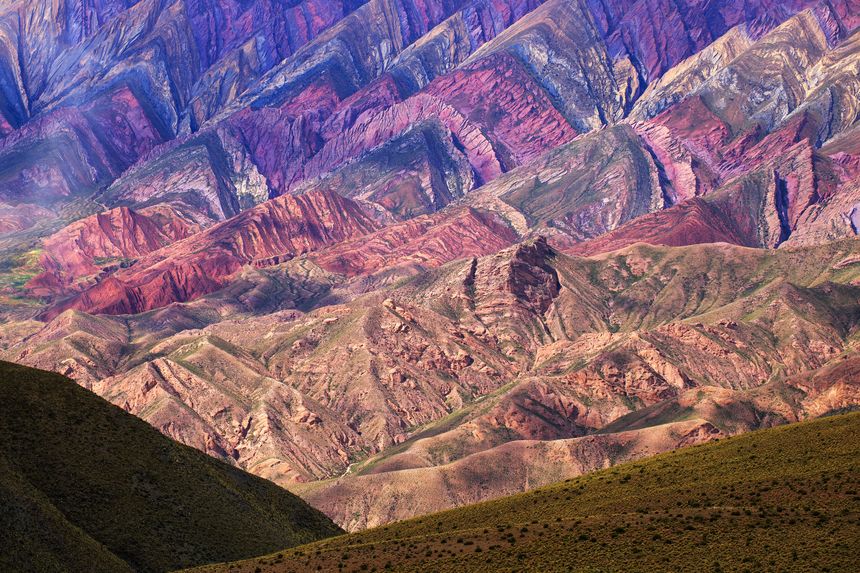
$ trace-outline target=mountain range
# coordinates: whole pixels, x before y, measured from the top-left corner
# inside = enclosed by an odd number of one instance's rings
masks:
[[[0,359],[61,373],[176,440],[296,492],[346,530],[357,530],[528,490],[623,462],[767,427],[860,407],[860,3],[856,0],[216,0],[11,0],[0,8]]]

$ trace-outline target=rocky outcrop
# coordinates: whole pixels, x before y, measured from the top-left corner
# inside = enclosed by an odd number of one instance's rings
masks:
[[[504,54],[485,58],[432,82],[416,95],[378,110],[367,110],[322,144],[306,145],[319,132],[327,133],[332,120],[325,120],[319,128],[321,111],[314,117],[306,113],[301,119],[292,120],[298,141],[289,141],[282,150],[268,148],[261,164],[276,190],[296,192],[318,185],[316,178],[322,177],[323,184],[350,196],[362,188],[362,196],[381,205],[399,217],[438,209],[512,167],[526,162],[547,150],[571,139],[576,134],[517,61]],[[405,175],[416,169],[408,164],[424,154],[427,158],[417,175]],[[340,122],[343,113],[336,106],[330,113]],[[359,176],[360,186],[352,185]]]
[[[409,46],[396,56],[388,72],[396,82],[400,93],[411,95],[418,91],[434,79],[454,70],[485,43],[491,40],[540,4],[541,0],[511,0],[503,2],[476,2],[468,5],[425,34],[420,41]]]
[[[331,243],[365,234],[375,229],[376,225],[358,205],[337,195],[322,193],[311,193],[298,197],[286,196],[262,204],[210,229],[152,253],[132,266],[119,272],[49,310],[44,317],[51,318],[69,307],[96,313],[123,314],[141,312],[176,302],[191,300],[222,287],[230,276],[242,267],[257,260],[279,256],[285,260]]]
[[[5,165],[17,167],[1,173],[5,199],[55,202],[105,187],[155,146],[188,130],[195,130],[273,67],[359,6],[361,2],[304,1],[287,4],[266,0],[247,2],[216,0],[192,3],[181,0],[146,2],[99,0],[82,7],[63,2],[24,1],[0,10],[0,74],[4,79],[0,95],[0,132],[14,138],[16,145],[4,144],[0,159]]]
[[[702,197],[706,203],[675,206],[663,213],[645,217],[588,246],[576,247],[579,252],[597,252],[640,240],[662,244],[683,244],[685,234],[692,243],[717,240],[771,248],[803,245],[855,235],[849,216],[855,202],[854,181],[854,130],[843,118],[854,114],[857,99],[842,90],[856,81],[845,74],[848,69],[856,70],[858,33],[845,35],[837,9],[822,5],[819,10],[800,13],[753,42],[744,30],[736,29],[653,84],[638,102],[634,115],[646,118],[666,107],[658,116],[633,126],[653,157],[670,206],[693,197]],[[695,210],[699,213],[692,221],[688,214]],[[824,92],[834,97],[823,103]],[[788,62],[782,57],[788,53],[793,54]]]
[[[46,271],[29,281],[27,288],[39,296],[61,295],[65,292],[85,288],[86,283],[81,280],[99,280],[106,274],[131,265],[138,258],[189,236],[200,230],[198,226],[183,218],[181,214],[166,207],[153,207],[139,212],[125,207],[81,219],[44,240],[40,263]]]
[[[306,181],[292,191],[298,195],[309,189],[324,189],[379,206],[383,212],[398,220],[409,219],[438,211],[473,190],[476,185],[476,176],[467,156],[457,147],[458,140],[441,124],[431,119],[408,128],[404,133],[367,152],[362,157],[320,177]]]
[[[724,5],[710,4],[701,7],[695,2],[675,2],[667,0],[649,0],[630,3],[619,0],[589,0],[588,3],[601,30],[607,37],[607,43],[616,52],[623,50],[629,53],[638,71],[650,83],[686,58],[698,52],[738,24],[745,25],[753,37],[760,37],[797,13],[810,8],[822,13],[822,19],[829,18],[830,6],[847,29],[851,30],[858,25],[856,0],[841,0],[831,3],[820,3],[814,0],[794,0],[787,2],[764,2],[745,0]]]
[[[852,99],[850,59],[843,40],[856,25],[853,0],[822,4],[800,0],[779,6],[753,0],[719,11],[657,1],[628,4],[608,2],[455,2],[417,6],[397,1],[325,3],[310,0],[286,6],[264,0],[243,3],[215,0],[184,10],[182,0],[132,5],[99,2],[65,22],[40,26],[44,47],[10,25],[7,40],[9,82],[7,130],[14,130],[8,147],[7,200],[63,202],[120,181],[101,196],[109,207],[181,199],[186,212],[197,209],[196,222],[221,220],[277,194],[307,190],[323,180],[330,189],[349,195],[359,184],[376,203],[400,219],[435,211],[510,169],[532,161],[581,132],[618,123],[632,112],[638,119],[649,119],[693,89],[737,131],[753,120],[770,130],[809,96],[809,107],[828,118],[816,124],[817,145],[844,129]],[[721,174],[664,123],[638,128],[660,178],[665,207],[714,188]],[[755,106],[719,110],[718,94],[730,87],[739,103],[747,92],[755,92]],[[563,231],[577,241],[620,224],[611,220],[593,230],[580,228],[586,221],[565,221]],[[787,79],[819,64],[833,74],[811,73],[808,93],[801,94]],[[423,160],[413,165],[379,164],[394,149]],[[32,15],[25,1],[7,10],[10,22]],[[747,70],[767,69],[767,87],[745,80]],[[830,109],[827,97],[834,85],[844,85]],[[793,49],[790,67],[775,54]],[[50,75],[43,69],[54,55],[60,55]],[[12,59],[22,49],[33,58]],[[792,46],[782,39],[791,36],[801,40]],[[600,213],[571,214],[590,219]]]
[[[270,191],[265,178],[261,175],[243,147],[224,130],[176,140],[143,157],[98,195],[102,204],[113,205],[146,207],[162,204],[177,208],[202,226],[227,219],[270,198]]]
[[[520,62],[507,53],[491,53],[431,83],[424,91],[448,103],[471,121],[483,127],[483,131],[489,134],[502,164],[507,169],[527,163],[546,151],[571,140],[577,134],[562,115],[556,110],[550,96],[544,92]]]

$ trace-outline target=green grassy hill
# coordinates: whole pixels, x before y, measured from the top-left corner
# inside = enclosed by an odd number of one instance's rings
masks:
[[[189,566],[246,557],[331,536],[341,531],[329,520],[284,489],[172,441],[143,422],[61,376],[0,361],[0,572],[31,571],[41,573],[57,571],[115,572],[124,571],[165,571]]]
[[[855,413],[756,432],[623,465],[526,493],[323,541],[244,562],[201,568],[206,572],[407,571],[445,572],[664,571],[680,572],[839,571],[857,570],[860,541],[860,414]]]

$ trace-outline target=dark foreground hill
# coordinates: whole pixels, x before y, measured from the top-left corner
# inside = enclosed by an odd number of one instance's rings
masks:
[[[563,571],[702,571],[856,571],[860,530],[860,414],[854,413],[756,432],[623,465],[519,495],[419,518],[320,542],[244,562],[207,567],[200,571],[280,572],[329,571],[540,572]]]
[[[168,439],[146,424],[61,376],[0,361],[0,572],[31,571],[41,573],[57,571],[115,572],[126,571],[165,571],[199,564],[240,558],[313,541],[338,533],[338,526],[284,489]]]

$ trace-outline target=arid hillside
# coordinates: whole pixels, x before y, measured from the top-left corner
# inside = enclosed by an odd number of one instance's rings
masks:
[[[193,571],[213,573],[223,571],[283,573],[313,570],[377,570],[435,572],[478,572],[501,571],[558,572],[595,567],[608,571],[789,570],[851,570],[856,559],[854,550],[858,537],[857,461],[860,414],[855,413],[772,429],[673,452],[561,482],[528,493],[439,513],[239,562],[203,567]]]
[[[0,6],[0,359],[62,374],[183,444],[296,492],[351,531],[520,492],[665,451],[860,407],[860,0],[87,0],[10,0]]]

